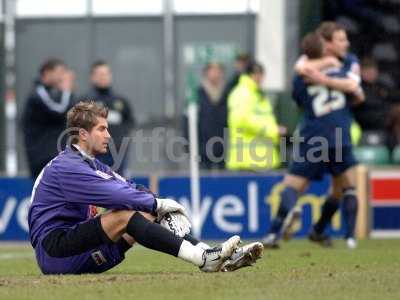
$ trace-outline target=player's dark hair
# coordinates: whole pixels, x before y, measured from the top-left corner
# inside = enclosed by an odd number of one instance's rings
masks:
[[[97,118],[107,118],[108,114],[108,109],[103,104],[90,100],[86,101],[82,101],[73,106],[67,113],[67,129],[74,129],[69,131],[69,135],[70,135],[72,139],[72,143],[77,143],[78,139],[76,130],[81,128],[86,130],[86,131],[90,132],[93,127],[97,125]]]
[[[246,66],[245,73],[249,75],[257,73],[264,73],[264,68],[260,63],[253,61]]]
[[[303,52],[308,58],[313,59],[321,58],[323,55],[323,50],[324,48],[323,41],[320,35],[314,32],[310,32],[312,33],[309,33],[302,39],[301,46]]]
[[[345,27],[338,23],[331,21],[328,21],[321,23],[316,32],[320,35],[327,41],[332,41],[333,35],[335,32],[343,30],[344,31],[346,31]]]
[[[39,72],[41,76],[45,73],[45,72],[54,70],[56,67],[61,66],[65,66],[65,63],[60,59],[54,58],[50,58],[43,62],[39,69]]]
[[[96,70],[95,69],[101,66],[109,66],[109,65],[105,60],[99,59],[92,63],[90,70],[91,74],[92,73]]]

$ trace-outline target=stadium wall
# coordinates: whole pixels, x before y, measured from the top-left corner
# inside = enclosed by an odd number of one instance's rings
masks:
[[[78,17],[60,18],[20,18],[16,20],[16,49],[17,103],[18,115],[20,119],[28,95],[40,65],[48,56],[62,58],[75,72],[77,77],[76,96],[83,95],[89,88],[89,71],[91,63],[97,59],[104,59],[109,62],[113,70],[115,90],[128,99],[134,111],[138,126],[132,135],[139,129],[146,129],[160,126],[174,130],[181,127],[180,121],[186,107],[185,95],[188,69],[195,72],[196,78],[200,78],[202,68],[207,60],[217,60],[225,63],[228,79],[231,73],[234,58],[237,52],[254,53],[255,14],[200,15],[178,15],[174,17],[174,42],[175,56],[174,60],[176,87],[174,94],[176,114],[174,119],[167,118],[164,97],[164,73],[165,63],[163,59],[163,16],[138,16],[82,18]],[[146,159],[133,154],[129,158],[129,163],[139,172],[160,169],[160,166],[148,160],[145,166],[140,163]],[[21,132],[19,130],[18,145],[18,174],[27,175],[27,166]],[[163,161],[162,170],[172,170],[181,169],[179,165]],[[193,61],[184,56],[188,49],[193,51]],[[0,154],[4,148],[0,146]],[[0,118],[0,131],[2,125]]]

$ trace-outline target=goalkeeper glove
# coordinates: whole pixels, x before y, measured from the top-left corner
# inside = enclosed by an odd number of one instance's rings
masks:
[[[166,199],[160,198],[155,198],[156,204],[157,202],[155,211],[157,216],[159,220],[167,213],[174,212],[178,212],[186,216],[187,216],[186,210],[185,209],[181,204],[174,200],[165,198]]]

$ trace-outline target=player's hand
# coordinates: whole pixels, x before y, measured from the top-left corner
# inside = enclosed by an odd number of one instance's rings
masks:
[[[155,212],[156,212],[159,219],[167,213],[176,212],[178,212],[186,216],[187,216],[186,210],[185,209],[181,204],[174,200],[165,198],[156,198],[157,206]]]
[[[354,94],[353,92],[352,102],[351,104],[355,106],[356,106],[364,102],[365,100],[365,95],[363,90],[360,86]]]
[[[359,83],[357,81],[353,80],[349,80],[349,93],[351,93],[357,95],[362,95],[363,93],[362,89],[360,87]]]

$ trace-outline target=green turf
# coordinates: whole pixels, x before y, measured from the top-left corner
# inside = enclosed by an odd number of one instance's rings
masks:
[[[265,251],[264,256],[256,266],[231,273],[206,274],[199,271],[194,267],[179,260],[138,247],[130,252],[125,261],[118,267],[104,274],[98,275],[70,276],[41,276],[37,267],[31,250],[27,247],[0,246],[0,299],[107,299],[111,300],[120,299],[270,299],[400,299],[400,240],[370,240],[361,242],[357,250],[348,250],[343,242],[337,241],[334,249],[323,249],[304,241],[295,241],[283,245],[280,251]],[[12,259],[11,254],[18,257]]]

